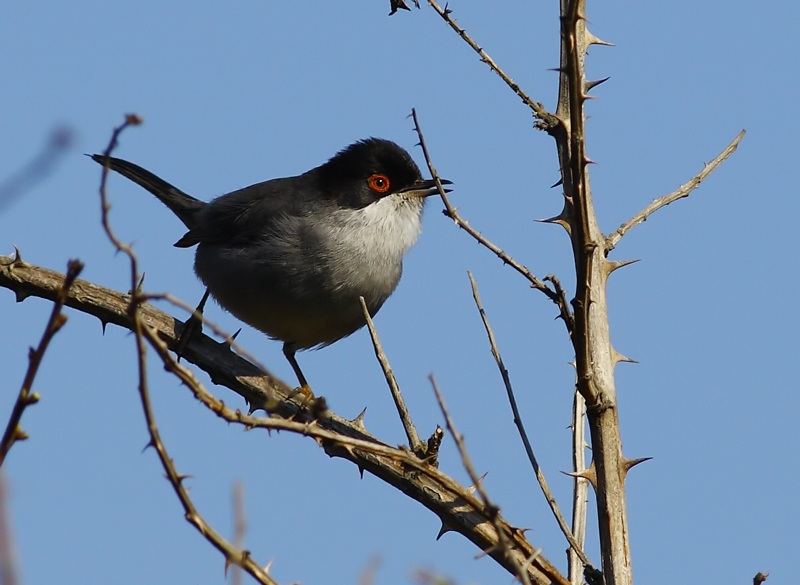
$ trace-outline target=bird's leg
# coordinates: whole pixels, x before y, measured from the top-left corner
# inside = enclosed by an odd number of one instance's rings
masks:
[[[286,358],[289,362],[300,384],[296,391],[302,394],[307,400],[314,400],[314,395],[305,377],[300,368],[295,356],[297,350],[293,342],[285,342],[283,346],[283,352]]]
[[[209,290],[207,288],[202,298],[190,318],[185,322],[177,342],[176,354],[180,358],[188,343],[190,338],[194,335],[202,332],[202,316],[205,304],[209,296]]]

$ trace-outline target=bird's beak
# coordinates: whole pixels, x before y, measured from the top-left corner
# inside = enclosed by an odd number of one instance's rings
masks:
[[[427,180],[422,180],[422,179],[415,182],[411,185],[399,192],[409,197],[417,197],[422,198],[439,193],[436,183],[433,179]],[[452,181],[445,179],[439,179],[440,183],[443,185],[448,185],[452,184]],[[446,193],[452,191],[449,189],[443,189]]]

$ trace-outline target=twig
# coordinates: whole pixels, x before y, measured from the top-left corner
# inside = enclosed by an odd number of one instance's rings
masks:
[[[383,349],[375,327],[364,299],[360,296],[360,302],[373,345],[376,357],[381,367],[390,390],[412,451],[419,457],[425,457],[426,453],[425,445],[420,439],[412,421],[401,392],[388,359]]]
[[[546,110],[542,104],[533,100],[520,88],[518,84],[511,79],[484,50],[470,35],[453,20],[451,16],[452,12],[447,3],[443,9],[435,0],[428,0],[428,3],[442,18],[479,56],[481,61],[487,64],[522,101],[526,105],[530,108],[536,117],[544,122],[546,128],[554,126],[558,124],[557,118]]]
[[[277,585],[277,581],[270,576],[267,569],[263,568],[251,558],[249,551],[240,549],[229,542],[210,525],[206,521],[197,510],[183,484],[184,476],[178,473],[161,439],[152,409],[147,382],[147,373],[145,360],[146,354],[143,331],[146,326],[142,323],[139,314],[134,310],[134,325],[136,340],[139,375],[139,392],[150,438],[149,445],[155,449],[166,475],[184,510],[186,520],[196,528],[205,539],[224,555],[226,562],[239,566],[260,583],[267,585]]]
[[[73,136],[71,130],[65,126],[53,130],[45,147],[31,160],[27,164],[12,175],[0,182],[0,211],[5,208],[37,182],[48,176],[65,153],[73,141]]]
[[[569,528],[552,493],[536,458],[524,426],[517,404],[511,383],[509,374],[503,362],[491,327],[481,301],[476,282],[472,273],[468,271],[474,300],[482,320],[490,345],[491,351],[501,375],[514,418],[514,422],[518,430],[526,452],[540,487],[563,534],[584,565],[591,565],[591,563]]]
[[[515,569],[514,573],[524,585],[531,585],[527,570],[527,564],[534,561],[541,551],[537,551],[524,564],[516,562],[510,554],[509,537],[499,523],[500,511],[498,506],[492,503],[482,483],[482,478],[477,475],[467,451],[462,436],[457,430],[432,373],[429,378],[442,413],[445,419],[446,426],[455,442],[464,468],[467,472],[484,506],[484,512],[495,528],[498,538],[497,546],[509,561],[513,562]]]
[[[706,164],[700,172],[673,192],[655,199],[647,206],[623,224],[605,239],[605,249],[606,255],[614,248],[622,237],[633,228],[647,220],[650,215],[662,208],[679,199],[687,197],[695,189],[723,162],[735,151],[746,133],[746,130],[742,130],[723,151],[718,154],[712,161]]]
[[[52,310],[41,339],[36,349],[31,349],[29,353],[29,364],[23,381],[3,436],[0,442],[0,466],[2,466],[9,451],[15,442],[27,439],[28,435],[20,429],[20,422],[23,414],[27,407],[40,401],[38,393],[31,392],[32,386],[45,353],[53,337],[61,328],[68,318],[61,313],[69,293],[70,288],[83,268],[83,264],[77,260],[69,260],[67,272],[57,294]]]
[[[131,288],[128,312],[135,337],[140,398],[150,438],[149,445],[155,449],[167,477],[184,509],[186,520],[191,524],[216,548],[225,556],[226,562],[233,563],[241,567],[260,583],[267,585],[279,585],[272,577],[250,557],[249,551],[239,549],[231,544],[213,529],[197,511],[183,484],[184,477],[178,473],[161,439],[151,404],[147,379],[146,350],[144,330],[149,328],[142,320],[140,306],[144,301],[144,296],[139,289],[138,263],[137,258],[131,247],[122,243],[116,236],[111,227],[109,217],[110,206],[107,199],[106,188],[108,168],[104,167],[101,178],[100,190],[102,223],[107,236],[117,250],[129,257],[131,273]],[[128,114],[124,123],[113,131],[112,137],[104,153],[108,157],[116,145],[119,134],[128,126],[141,124],[141,119],[137,116]]]
[[[445,208],[445,215],[451,218],[460,228],[464,230],[479,243],[491,251],[505,264],[510,266],[528,280],[532,287],[544,293],[558,308],[569,334],[572,335],[574,321],[570,307],[563,295],[547,286],[543,281],[539,279],[526,267],[518,262],[475,229],[465,220],[461,218],[456,209],[451,204],[441,183],[437,172],[431,160],[417,116],[416,110],[412,108],[412,117],[427,166],[432,176],[435,181]]]

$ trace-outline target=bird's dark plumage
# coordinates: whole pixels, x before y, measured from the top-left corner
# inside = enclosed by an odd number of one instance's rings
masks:
[[[294,350],[326,345],[345,337],[365,324],[358,297],[364,297],[371,314],[375,314],[394,290],[402,272],[402,258],[418,237],[424,197],[436,191],[433,182],[423,180],[419,169],[405,149],[387,140],[371,138],[349,145],[324,164],[298,176],[274,179],[225,194],[207,203],[189,195],[137,165],[118,158],[95,155],[91,158],[144,187],[162,201],[189,229],[175,245],[181,247],[197,246],[194,269],[219,304],[242,320],[285,343],[285,351],[303,384],[304,380],[294,360]]]

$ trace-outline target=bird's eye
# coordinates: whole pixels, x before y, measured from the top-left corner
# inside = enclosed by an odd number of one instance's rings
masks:
[[[388,177],[383,174],[372,174],[368,179],[368,185],[370,189],[378,193],[386,193],[390,188],[390,181]]]

